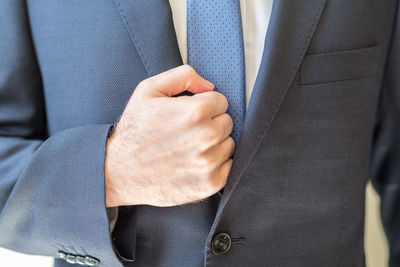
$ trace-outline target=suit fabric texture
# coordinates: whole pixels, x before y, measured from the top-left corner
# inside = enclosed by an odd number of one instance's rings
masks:
[[[394,242],[400,230],[390,226],[398,215],[392,205],[399,202],[399,169],[394,161],[388,168],[386,158],[399,159],[398,127],[392,126],[399,113],[398,59],[398,35],[395,31],[397,0],[334,0],[275,1],[265,43],[264,53],[247,112],[241,136],[236,147],[232,169],[222,196],[217,194],[202,202],[176,207],[127,206],[119,208],[119,218],[111,236],[106,213],[104,190],[104,160],[107,135],[111,125],[118,119],[135,87],[142,80],[182,64],[168,1],[156,0],[137,1],[127,0],[82,1],[76,0],[12,0],[0,0],[0,246],[26,253],[57,257],[57,251],[97,257],[105,267],[134,266],[302,266],[348,267],[365,266],[363,247],[365,185],[369,177],[370,160],[375,181],[388,207],[383,214],[393,247],[391,265],[399,266],[399,245]],[[211,239],[219,232],[228,233],[232,239],[231,251],[223,255],[215,255],[210,248]],[[55,264],[59,267],[72,266],[59,258]],[[383,122],[376,122],[377,113]]]

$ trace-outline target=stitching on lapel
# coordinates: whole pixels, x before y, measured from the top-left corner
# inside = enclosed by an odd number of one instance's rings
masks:
[[[133,41],[140,58],[145,67],[145,68],[148,75],[149,77],[152,72],[151,69],[149,65],[145,59],[145,57],[141,49],[140,48],[140,43],[139,41],[134,34],[133,31],[132,27],[126,17],[125,12],[121,5],[121,3],[117,0],[113,1],[116,3],[117,3],[117,9],[119,10],[120,14],[122,17],[122,19],[127,27],[129,32],[129,34],[132,40]]]

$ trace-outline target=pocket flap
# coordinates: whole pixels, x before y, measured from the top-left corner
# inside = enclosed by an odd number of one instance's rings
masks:
[[[375,74],[377,70],[377,65],[378,53],[377,44],[369,47],[359,49],[338,51],[338,52],[321,53],[306,55],[303,61],[300,71],[300,84],[304,85],[349,80],[366,77]]]

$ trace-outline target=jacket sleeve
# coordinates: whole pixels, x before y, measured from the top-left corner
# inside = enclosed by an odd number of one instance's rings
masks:
[[[375,188],[381,197],[381,215],[384,228],[389,243],[390,251],[390,262],[389,266],[400,266],[400,17],[397,15],[392,35],[391,43],[388,54],[380,100],[377,115],[377,120],[373,142],[371,172],[372,182]]]
[[[48,138],[46,134],[45,113],[41,78],[31,39],[25,4],[24,0],[0,0],[0,246],[25,253],[56,257],[59,251],[83,256],[90,255],[100,260],[100,266],[122,266],[113,248],[105,204],[104,164],[106,141],[110,125],[89,125],[62,131]]]

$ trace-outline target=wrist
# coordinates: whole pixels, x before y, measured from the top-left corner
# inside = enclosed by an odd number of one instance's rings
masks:
[[[114,132],[107,140],[105,160],[105,190],[106,208],[129,205],[137,205],[142,203],[140,195],[143,192],[137,192],[132,190],[138,188],[135,182],[135,180],[131,172],[131,165],[135,163],[128,160],[128,156],[124,156],[125,146],[126,143]]]

